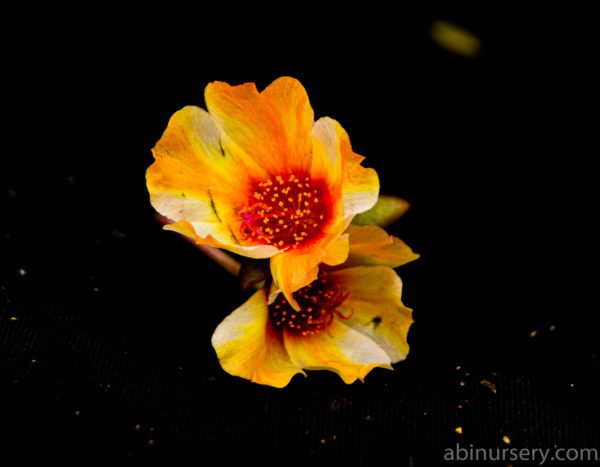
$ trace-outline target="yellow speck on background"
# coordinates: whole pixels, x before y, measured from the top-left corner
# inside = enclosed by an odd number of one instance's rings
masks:
[[[479,53],[481,49],[481,40],[465,29],[453,23],[443,20],[436,20],[431,24],[430,36],[437,44],[448,51],[465,57],[472,58],[476,57]]]

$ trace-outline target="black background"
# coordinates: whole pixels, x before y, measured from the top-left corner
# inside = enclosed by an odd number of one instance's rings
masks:
[[[225,12],[182,12],[174,18],[158,15],[151,20],[116,12],[76,12],[78,21],[53,22],[40,11],[37,23],[24,22],[8,40],[3,89],[6,98],[1,180],[0,359],[0,441],[3,459],[57,466],[72,458],[85,465],[131,465],[153,461],[168,465],[275,461],[279,464],[427,465],[443,461],[444,449],[456,447],[506,447],[503,435],[517,448],[600,448],[596,307],[588,290],[594,287],[591,222],[592,173],[586,163],[593,153],[581,141],[592,126],[585,114],[594,108],[583,40],[573,38],[586,29],[559,13],[551,18],[538,13],[430,8],[419,11],[378,11],[371,16],[360,11],[352,20],[311,11],[299,26],[289,24],[290,14],[262,23],[231,24]],[[181,238],[160,228],[149,203],[144,176],[153,159],[150,152],[173,112],[186,105],[204,106],[203,91],[208,81],[255,82],[260,90],[282,74],[297,77],[307,89],[316,117],[335,117],[349,133],[353,147],[380,175],[381,191],[409,200],[412,209],[387,231],[404,239],[422,258],[397,270],[404,282],[404,303],[414,309],[409,358],[390,371],[375,369],[364,382],[346,386],[334,373],[310,372],[307,379],[297,375],[286,389],[267,388],[230,376],[221,369],[209,341],[217,324],[248,297],[231,277]],[[483,39],[483,51],[476,60],[453,55],[429,40],[429,26],[435,17],[455,21]],[[481,381],[495,383],[495,393]]]

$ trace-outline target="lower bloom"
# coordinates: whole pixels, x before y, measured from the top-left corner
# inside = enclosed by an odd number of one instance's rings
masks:
[[[292,307],[287,297],[275,286],[258,290],[246,302],[227,317],[215,330],[212,342],[223,369],[229,373],[262,384],[278,387],[285,387],[294,375],[309,370],[329,370],[335,372],[348,384],[365,377],[375,366],[393,369],[391,365],[406,358],[409,348],[406,338],[412,321],[412,311],[401,302],[402,282],[393,269],[419,257],[399,239],[387,235],[383,229],[373,226],[362,227],[350,226],[348,230],[350,245],[348,260],[341,266],[320,269],[317,279],[292,294],[299,307]]]

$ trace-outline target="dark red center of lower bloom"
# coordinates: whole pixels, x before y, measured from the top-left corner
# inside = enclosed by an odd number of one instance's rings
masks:
[[[293,296],[301,308],[298,312],[288,303],[283,294],[279,294],[273,303],[269,307],[269,314],[271,322],[276,328],[283,329],[303,335],[315,334],[329,327],[335,315],[342,319],[348,319],[353,315],[345,316],[337,310],[350,293],[331,280],[325,272],[321,271],[317,280],[293,293]]]
[[[254,183],[250,198],[247,202],[239,211],[242,221],[240,229],[243,239],[276,246],[280,250],[305,246],[322,237],[324,227],[331,217],[331,206],[329,190],[324,180],[312,180],[308,175],[300,174],[285,174]]]

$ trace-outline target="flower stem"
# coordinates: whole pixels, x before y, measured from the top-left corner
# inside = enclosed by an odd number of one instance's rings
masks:
[[[214,261],[224,268],[228,272],[236,277],[239,276],[241,269],[241,263],[220,249],[206,245],[198,244],[191,238],[181,234],[178,234],[189,242],[193,244],[201,251]],[[174,222],[170,219],[157,213],[155,217],[160,223],[164,225],[173,223]]]
[[[220,249],[206,245],[198,244],[197,243],[196,247],[231,274],[238,277],[241,269],[241,263]]]

